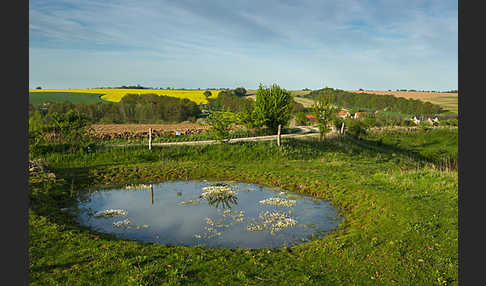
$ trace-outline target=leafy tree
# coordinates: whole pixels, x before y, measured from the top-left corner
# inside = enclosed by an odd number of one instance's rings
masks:
[[[211,91],[207,90],[205,91],[203,92],[205,93],[203,93],[207,100],[212,94]]]
[[[234,89],[234,94],[241,97],[241,96],[245,96],[247,91],[246,89],[242,87],[239,87]]]
[[[333,116],[336,111],[332,106],[330,102],[330,98],[324,95],[320,95],[314,102],[312,106],[313,114],[316,118],[315,117],[316,124],[319,130],[319,140],[324,140],[325,136],[330,130],[329,125],[332,121],[334,116]]]
[[[281,88],[277,84],[273,84],[271,88],[264,88],[261,83],[256,93],[256,100],[254,110],[255,126],[260,127],[264,125],[276,133],[279,125],[285,126],[290,121],[292,110],[293,98],[290,92]]]

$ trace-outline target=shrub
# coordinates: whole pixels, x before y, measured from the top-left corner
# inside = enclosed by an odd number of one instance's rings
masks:
[[[329,97],[321,94],[318,98],[314,100],[312,107],[315,118],[316,124],[319,129],[319,140],[323,140],[325,135],[330,131],[329,124],[333,119],[335,111],[331,106]]]
[[[368,126],[362,121],[358,120],[348,119],[346,122],[348,133],[352,136],[357,138],[360,139],[365,135],[366,135]]]
[[[225,142],[229,139],[229,135],[231,127],[231,124],[235,122],[235,116],[232,112],[227,112],[213,111],[207,116],[207,121],[210,127],[210,133],[213,134],[216,139],[221,142]]]

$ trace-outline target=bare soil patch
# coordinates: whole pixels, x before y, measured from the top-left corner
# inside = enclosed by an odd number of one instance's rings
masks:
[[[96,137],[105,139],[110,138],[135,138],[146,137],[148,136],[149,128],[152,128],[152,133],[154,137],[176,135],[176,132],[181,135],[198,134],[203,132],[209,129],[209,126],[192,123],[178,123],[176,124],[95,124],[91,126]]]

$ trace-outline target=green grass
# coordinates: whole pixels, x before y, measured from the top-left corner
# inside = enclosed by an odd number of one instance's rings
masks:
[[[209,131],[203,131],[202,133],[196,134],[178,135],[180,136],[172,135],[165,135],[152,138],[152,143],[179,142],[201,141],[210,140],[217,140],[216,136]],[[275,135],[274,132],[268,129],[252,130],[246,130],[239,129],[235,130],[231,130],[229,134],[228,139],[232,139],[239,138],[260,136]],[[145,138],[135,138],[127,139],[123,138],[105,139],[101,139],[97,140],[98,144],[102,145],[121,144],[141,144],[148,145],[148,136]],[[281,134],[285,134],[296,133],[300,129],[294,128],[282,128]]]
[[[403,152],[416,158],[428,161],[434,163],[440,167],[444,167],[457,169],[458,159],[458,132],[457,128],[431,128],[426,130],[418,130],[414,132],[392,131],[387,131],[383,133],[369,133],[364,138],[365,140],[387,148],[389,150],[395,150],[398,152]]]
[[[156,147],[150,151],[145,148],[100,148],[90,153],[51,153],[45,157],[48,167],[58,175],[56,179],[50,179],[30,176],[29,243],[29,283],[33,285],[312,285],[457,285],[458,252],[457,209],[457,172],[444,172],[391,149],[378,150],[367,143],[361,145],[350,139],[325,141],[284,139],[280,148],[273,142],[251,142],[232,144],[166,147]],[[71,217],[59,210],[68,205],[82,188],[114,184],[203,178],[266,184],[331,200],[345,219],[338,229],[324,238],[287,249],[234,250],[160,245],[119,240],[107,235],[91,231],[76,224]]]
[[[84,103],[89,104],[101,102],[106,102],[99,97],[103,94],[83,93],[59,92],[36,92],[34,93],[29,93],[29,103],[32,104],[38,105],[42,104],[47,101],[52,102],[61,102],[66,101],[74,103]]]

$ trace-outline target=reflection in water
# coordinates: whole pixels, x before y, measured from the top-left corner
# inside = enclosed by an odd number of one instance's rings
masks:
[[[232,205],[237,205],[237,197],[229,197],[223,198],[215,197],[213,198],[207,198],[208,202],[209,205],[217,208],[221,205],[224,209],[231,208]]]
[[[131,185],[130,187],[108,189],[82,194],[77,208],[71,211],[80,223],[100,232],[110,233],[120,238],[174,245],[201,246],[219,248],[270,248],[288,246],[319,238],[337,227],[342,220],[328,202],[313,197],[297,194],[280,189],[251,184],[230,182],[176,181],[147,185]],[[150,202],[146,199],[150,194]],[[203,200],[209,202],[201,204]]]

